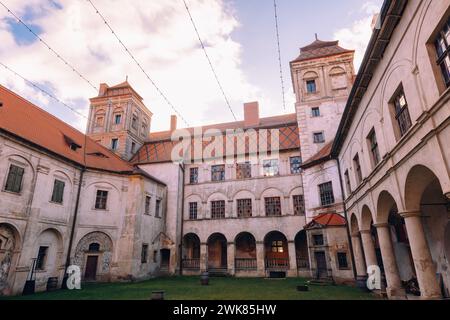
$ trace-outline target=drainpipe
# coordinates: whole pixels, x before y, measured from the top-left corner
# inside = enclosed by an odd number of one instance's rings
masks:
[[[181,190],[182,194],[181,219],[181,234],[179,252],[179,259],[178,257],[179,263],[179,275],[182,276],[183,272],[182,253],[183,255],[183,235],[184,229],[183,231],[184,221],[184,211],[185,191],[185,169],[183,164],[179,165],[182,175],[182,183]]]
[[[340,163],[338,158],[335,158],[336,161],[338,169],[340,185],[341,192],[343,199],[344,214],[347,222],[346,225],[347,236],[349,244],[349,247],[351,255],[352,265],[352,269],[354,276],[355,281],[357,281],[357,275],[355,259],[352,242],[351,239],[350,229],[347,211],[345,202],[344,198],[345,196],[341,172]]]
[[[84,174],[87,168],[83,167],[80,172],[79,184],[78,188],[76,201],[75,205],[73,221],[72,223],[70,236],[68,250],[66,258],[65,269],[65,271],[63,279],[62,288],[66,289],[67,287],[67,281],[68,277],[67,270],[70,265],[70,261],[71,251],[73,243],[76,225],[79,207],[82,186]]]

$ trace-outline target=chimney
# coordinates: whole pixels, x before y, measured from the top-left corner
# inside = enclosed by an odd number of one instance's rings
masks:
[[[170,127],[170,131],[172,132],[176,130],[177,130],[177,116],[175,115],[171,115]]]
[[[108,88],[109,88],[107,84],[106,83],[102,83],[100,84],[99,93],[99,97],[103,96],[105,95]]]
[[[244,106],[244,123],[245,127],[252,127],[257,126],[260,124],[259,111],[259,103],[257,102],[252,102],[250,103],[245,103]]]

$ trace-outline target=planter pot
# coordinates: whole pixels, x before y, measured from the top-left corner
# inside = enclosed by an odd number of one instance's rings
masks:
[[[200,278],[201,284],[201,285],[205,286],[209,285],[209,273],[207,272],[203,272],[205,273],[202,273]]]
[[[309,291],[309,287],[306,285],[299,285],[301,286],[297,286],[297,291],[302,292],[304,292]]]
[[[165,296],[165,291],[153,291],[151,296],[151,300],[164,300]]]

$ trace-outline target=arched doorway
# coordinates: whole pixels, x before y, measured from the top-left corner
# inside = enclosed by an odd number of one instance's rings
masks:
[[[75,256],[72,264],[78,265],[82,271],[82,279],[86,281],[110,281],[110,272],[112,261],[112,254],[113,244],[111,238],[103,232],[93,232],[86,235],[79,241],[75,251]]]
[[[295,238],[296,259],[297,265],[297,269],[302,270],[309,270],[310,266],[309,257],[309,252],[307,240],[307,235],[305,230],[301,230],[303,231],[298,232]]]
[[[208,270],[212,271],[223,270],[221,271],[227,270],[227,240],[224,235],[219,233],[215,233],[209,237],[207,242],[208,250]]]
[[[63,246],[61,233],[55,229],[46,229],[40,234],[35,243],[35,255],[36,261],[35,265],[36,273],[36,286],[38,291],[46,289],[48,283],[50,283],[64,275],[61,272],[61,267],[63,264]]]
[[[287,239],[283,233],[276,231],[274,231],[267,234],[264,239],[265,253],[265,267],[267,271],[272,272],[286,272],[289,268],[289,260],[288,243]]]
[[[200,270],[200,240],[197,235],[193,233],[188,233],[183,238],[183,254],[182,252],[183,269],[196,271]]]
[[[235,271],[252,271],[257,270],[257,262],[256,245],[256,241],[253,235],[247,232],[243,232],[236,236],[235,241]]]
[[[9,224],[4,223],[0,223],[0,296],[5,295],[10,295],[12,288],[12,274],[14,271],[17,261],[17,255],[20,248],[20,242],[17,230]]]

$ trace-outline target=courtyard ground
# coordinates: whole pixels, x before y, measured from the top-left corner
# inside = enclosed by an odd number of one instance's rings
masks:
[[[297,278],[279,279],[268,279],[218,278],[210,278],[210,286],[201,286],[199,277],[167,277],[132,283],[83,284],[81,290],[60,290],[52,292],[39,293],[29,296],[8,297],[2,299],[39,300],[148,300],[153,290],[165,290],[166,300],[365,300],[376,299],[373,295],[357,288],[345,286],[310,286],[310,292],[298,292],[295,288],[299,285],[305,284],[306,280]]]

